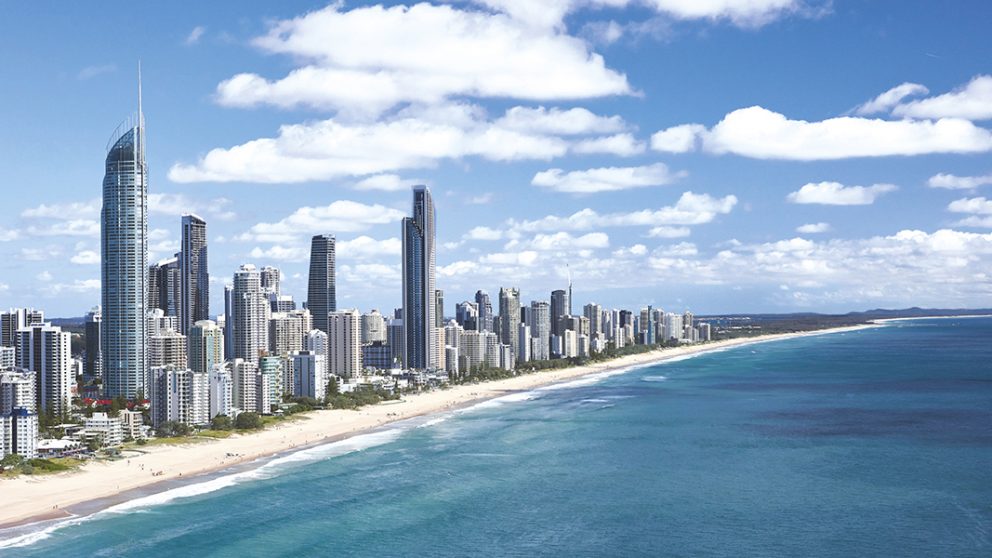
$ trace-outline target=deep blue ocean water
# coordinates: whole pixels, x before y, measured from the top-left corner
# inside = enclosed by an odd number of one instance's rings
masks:
[[[1,556],[561,556],[921,556],[992,556],[992,318],[905,321],[870,330],[757,344],[496,400],[461,412],[410,422],[397,428],[279,458],[258,469],[222,476],[13,539],[0,532]]]

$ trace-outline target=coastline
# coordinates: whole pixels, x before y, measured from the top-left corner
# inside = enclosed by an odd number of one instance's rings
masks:
[[[607,373],[620,373],[632,368],[653,365],[681,357],[703,354],[759,343],[884,327],[883,321],[865,324],[794,333],[773,334],[656,350],[595,364],[522,375],[507,379],[477,384],[463,385],[408,396],[399,401],[351,410],[324,410],[307,413],[302,419],[271,427],[265,430],[212,441],[175,445],[142,447],[142,453],[111,462],[88,463],[77,471],[41,477],[24,476],[0,480],[0,489],[5,505],[0,508],[0,531],[78,516],[88,515],[138,496],[153,494],[227,471],[251,468],[261,461],[320,445],[330,444],[375,431],[387,425],[427,415],[445,413],[511,394]]]

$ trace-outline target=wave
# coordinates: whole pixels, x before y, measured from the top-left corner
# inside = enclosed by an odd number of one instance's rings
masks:
[[[642,381],[651,382],[660,382],[667,381],[669,377],[662,375],[655,375],[653,376],[645,376],[641,378]]]
[[[272,459],[255,468],[181,486],[161,492],[126,501],[85,516],[76,516],[55,522],[41,529],[0,540],[0,549],[25,547],[49,538],[58,530],[111,515],[136,512],[146,508],[163,505],[178,500],[208,494],[246,482],[268,479],[283,474],[297,465],[331,458],[386,444],[396,439],[408,427],[400,426],[363,434],[297,451]],[[13,528],[12,531],[21,531],[23,528]]]

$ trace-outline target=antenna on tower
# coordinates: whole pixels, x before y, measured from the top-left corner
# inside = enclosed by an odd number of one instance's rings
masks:
[[[143,119],[142,100],[141,66],[141,62],[139,58],[138,65],[138,124],[142,129],[144,125]]]
[[[566,264],[567,275],[568,279],[568,315],[572,315],[572,283],[569,264]]]

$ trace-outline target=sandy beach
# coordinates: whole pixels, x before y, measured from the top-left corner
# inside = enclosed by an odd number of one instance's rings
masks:
[[[852,331],[879,326],[866,324],[804,333],[769,335],[658,350],[591,365],[523,375],[508,379],[472,385],[462,385],[405,397],[400,401],[353,410],[327,410],[308,413],[303,419],[290,421],[255,433],[233,435],[229,438],[172,446],[142,446],[140,452],[125,452],[125,459],[91,462],[78,471],[44,476],[29,476],[0,480],[0,528],[8,527],[70,515],[66,509],[84,502],[113,497],[137,489],[154,490],[156,484],[175,479],[186,479],[279,454],[356,435],[390,423],[418,416],[444,412],[484,400],[595,374],[738,346],[806,336]]]

